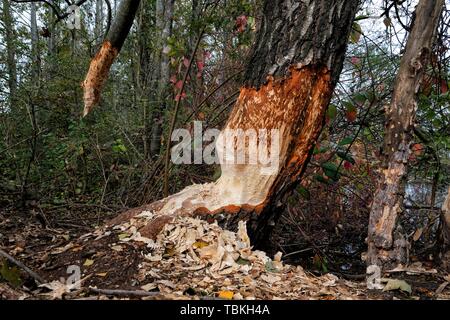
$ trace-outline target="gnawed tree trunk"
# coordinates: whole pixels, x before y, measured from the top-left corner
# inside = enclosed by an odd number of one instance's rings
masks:
[[[367,266],[376,265],[384,269],[394,267],[398,264],[407,262],[409,245],[402,233],[401,227],[396,223],[403,210],[403,203],[408,160],[411,154],[411,146],[413,129],[417,107],[417,93],[430,57],[434,37],[444,2],[443,0],[421,0],[417,6],[415,21],[408,39],[406,50],[402,58],[396,81],[391,103],[386,110],[386,125],[382,159],[382,173],[380,182],[373,201],[370,216],[368,235],[368,243]]]
[[[450,249],[449,251],[450,245],[450,185],[449,187],[447,196],[442,207],[441,223],[439,232],[440,234],[440,242],[442,245],[440,249],[439,255],[441,264],[444,270],[450,271]]]
[[[101,91],[106,80],[111,66],[120,51],[133,23],[134,17],[139,6],[140,0],[122,0],[116,14],[116,16],[104,41],[99,51],[91,62],[89,70],[83,83],[84,95],[84,107],[83,116],[86,116],[99,101]]]
[[[448,249],[450,245],[450,186],[448,189],[448,193],[445,201],[442,207],[442,212],[443,216],[442,221],[442,225],[444,237],[444,241],[445,249]]]
[[[140,231],[143,236],[154,237],[164,224],[178,214],[199,215],[207,218],[211,216],[229,226],[241,219],[249,220],[249,232],[257,242],[267,236],[268,227],[274,224],[287,195],[298,182],[305,168],[323,126],[328,105],[343,64],[346,48],[354,17],[359,5],[359,0],[313,0],[307,1],[277,0],[265,0],[263,10],[263,19],[245,76],[245,81],[238,100],[219,139],[223,141],[227,129],[279,130],[279,149],[278,166],[271,174],[264,173],[265,166],[258,164],[221,164],[222,175],[215,183],[189,186],[179,193],[152,204],[126,212],[113,220],[112,224],[119,223],[145,210],[154,210],[157,216],[153,221],[142,226]],[[246,153],[245,146],[233,143],[231,147],[234,151]],[[258,135],[255,144],[262,146],[262,136]],[[268,152],[273,141],[269,140],[264,152]]]

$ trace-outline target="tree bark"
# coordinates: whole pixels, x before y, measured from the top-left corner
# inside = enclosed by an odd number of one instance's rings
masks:
[[[395,84],[392,100],[386,111],[385,133],[382,157],[382,171],[381,179],[372,204],[369,223],[367,265],[376,265],[383,269],[394,267],[400,263],[407,263],[409,245],[402,233],[401,228],[397,222],[403,210],[403,203],[408,160],[411,154],[411,145],[415,118],[417,107],[417,93],[429,60],[436,30],[444,4],[444,0],[421,0],[417,6],[414,25],[408,39],[405,52],[402,58]]]
[[[95,15],[95,22],[94,33],[96,41],[99,41],[100,38],[102,34],[103,18],[103,11],[102,0],[96,0]],[[96,42],[97,45],[98,42]]]
[[[16,96],[17,86],[17,68],[15,55],[16,53],[16,46],[14,42],[15,36],[15,32],[13,24],[13,17],[12,17],[10,5],[8,0],[3,0],[3,20],[5,28],[5,38],[7,59],[8,84],[10,95],[9,94],[11,107],[12,107]]]
[[[442,207],[442,230],[444,241],[444,249],[447,250],[450,245],[450,186],[448,189],[448,193],[444,203]]]
[[[39,42],[39,36],[38,31],[36,11],[36,5],[33,1],[32,3],[30,3],[31,8],[30,15],[31,33],[31,37],[32,71],[32,81],[33,85],[38,85],[39,81],[40,73],[40,62],[39,45],[38,40]]]
[[[152,37],[151,34],[152,21],[151,16],[153,13],[149,2],[145,1],[141,3],[138,15],[137,22],[137,31],[138,35],[137,46],[138,57],[137,76],[137,100],[142,107],[143,131],[142,137],[144,158],[147,158],[150,153],[150,136],[149,129],[150,125],[149,116],[150,112],[149,103],[150,94],[148,89],[152,79],[151,64],[151,54],[149,46]]]
[[[238,100],[219,139],[225,142],[227,129],[279,130],[279,149],[278,166],[270,174],[264,173],[265,165],[248,163],[243,164],[221,163],[222,175],[215,183],[189,186],[179,193],[147,206],[127,212],[112,220],[112,224],[121,222],[144,210],[156,211],[156,219],[139,229],[144,236],[154,237],[164,224],[174,216],[180,214],[195,215],[207,218],[211,216],[230,228],[240,219],[247,219],[249,232],[256,244],[267,236],[267,231],[275,223],[287,196],[300,180],[325,121],[325,114],[342,67],[352,23],[359,4],[359,0],[317,0],[303,1],[281,0],[265,0],[263,10],[263,20],[245,76],[245,80]],[[255,143],[267,154],[273,141],[263,144],[263,134],[258,134]],[[247,148],[250,143],[239,144],[232,142],[231,149],[248,154]]]
[[[150,155],[156,158],[159,154],[161,146],[161,141],[163,117],[164,110],[166,109],[168,89],[170,74],[169,57],[166,49],[170,37],[172,33],[173,15],[175,0],[156,0],[156,29],[158,34],[160,34],[160,41],[157,50],[157,57],[156,61],[158,78],[155,89],[156,93],[155,97],[156,101],[152,117],[152,125],[153,125],[151,134]]]
[[[440,225],[438,230],[439,236],[439,255],[441,266],[444,270],[450,271],[450,249],[449,251],[450,243],[450,185],[448,188],[448,193],[446,198],[441,209]]]
[[[83,83],[84,95],[84,107],[83,116],[87,115],[99,101],[101,91],[106,80],[111,66],[120,51],[127,36],[132,26],[135,15],[139,6],[140,0],[122,0],[117,10],[117,14],[103,43],[100,49],[92,60],[90,64],[89,70]]]

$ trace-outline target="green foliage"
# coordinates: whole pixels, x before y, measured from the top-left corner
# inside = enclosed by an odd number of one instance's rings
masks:
[[[5,260],[0,260],[0,281],[3,280],[7,282],[11,285],[15,287],[17,287],[21,285],[22,281],[20,276],[20,272],[18,268],[14,266],[13,267],[9,266],[8,262]]]
[[[339,170],[337,165],[331,162],[324,162],[326,163],[322,163],[321,168],[322,166],[323,171],[326,176],[334,181],[338,181],[340,177]]]

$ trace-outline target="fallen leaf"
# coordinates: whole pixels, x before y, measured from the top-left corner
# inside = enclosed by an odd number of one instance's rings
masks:
[[[74,247],[74,244],[72,243],[70,243],[64,246],[65,247],[60,247],[55,249],[50,252],[51,255],[57,255],[67,251],[68,250]]]
[[[82,250],[84,248],[81,246],[77,245],[75,246],[70,250],[73,252],[78,252]]]
[[[102,272],[104,273],[96,273],[96,275],[102,277],[106,277],[107,276],[107,272]]]
[[[141,286],[141,289],[146,290],[144,291],[149,291],[153,290],[157,288],[157,284],[152,282],[153,283],[149,283],[145,285]]]
[[[52,299],[62,299],[62,298],[65,293],[69,293],[73,290],[77,288],[78,288],[79,284],[78,282],[71,284],[67,285],[57,280],[44,284],[38,286],[41,287],[46,288],[51,290],[52,291],[48,293],[44,293],[44,295],[49,297]]]
[[[410,294],[412,293],[412,289],[410,285],[405,281],[403,280],[393,279],[389,279],[383,290],[384,291],[389,291],[400,290],[406,292],[407,292]]]
[[[262,275],[261,278],[263,280],[269,283],[269,284],[273,284],[277,282],[281,281],[281,277],[276,276],[269,274],[265,275]]]
[[[232,298],[233,300],[234,293],[231,291],[220,291],[218,295],[218,298],[231,300]]]
[[[274,261],[279,262],[281,262],[282,252],[277,252],[277,254],[275,254],[274,259]]]
[[[119,252],[123,251],[123,247],[119,245],[114,245],[116,246],[112,246],[111,249],[115,251]]]
[[[94,260],[88,259],[87,258],[85,262],[84,262],[83,266],[88,267],[94,264]]]
[[[119,240],[121,240],[129,237],[130,235],[126,233],[122,233],[118,235]]]
[[[201,249],[209,245],[207,242],[203,241],[198,241],[194,243],[193,246],[195,248]]]
[[[436,293],[437,294],[438,294],[442,293],[449,283],[449,281],[448,283],[447,281],[443,283],[437,288]]]

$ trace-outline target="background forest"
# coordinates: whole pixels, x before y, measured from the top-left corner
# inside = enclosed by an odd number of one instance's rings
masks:
[[[142,0],[132,31],[112,68],[98,108],[82,118],[83,95],[80,86],[92,58],[101,44],[118,5],[116,0],[81,1],[81,29],[70,28],[61,17],[66,11],[67,1],[32,2],[1,0],[0,33],[0,211],[11,212],[27,219],[32,218],[45,226],[73,228],[79,232],[97,225],[116,213],[164,197],[164,176],[168,175],[170,195],[189,184],[213,181],[220,175],[220,166],[195,165],[171,166],[165,171],[163,159],[175,106],[179,102],[180,106],[175,127],[193,129],[193,121],[203,121],[203,128],[222,128],[238,95],[242,76],[260,19],[261,0]],[[383,140],[385,107],[389,102],[417,0],[396,1],[366,0],[355,20],[343,72],[327,114],[327,122],[301,185],[292,196],[273,237],[274,250],[283,252],[288,261],[301,263],[319,272],[336,271],[345,274],[363,273],[365,267],[359,259],[364,247],[370,208],[379,173],[379,155]],[[412,257],[433,261],[439,251],[441,221],[440,208],[447,194],[450,172],[449,11],[444,11],[431,63],[420,91],[420,99],[405,200],[406,212],[401,223],[414,245]],[[187,79],[183,94],[178,94],[187,73]]]

